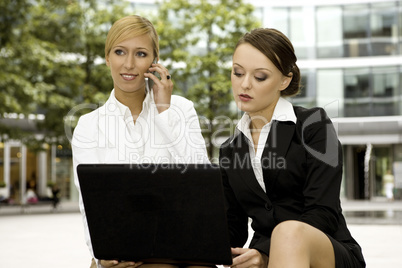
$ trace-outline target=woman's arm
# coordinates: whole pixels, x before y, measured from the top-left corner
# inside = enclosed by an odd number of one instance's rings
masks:
[[[79,193],[79,206],[83,221],[84,226],[84,230],[85,240],[90,252],[92,256],[94,256],[91,242],[89,232],[84,206],[81,194],[79,182],[77,172],[77,166],[82,163],[100,163],[98,152],[96,148],[99,146],[96,138],[95,140],[96,135],[92,135],[95,130],[96,130],[96,126],[93,125],[96,120],[92,120],[92,118],[87,118],[91,116],[89,115],[80,118],[76,127],[74,131],[73,137],[71,142],[73,158],[73,164],[74,182],[76,186]],[[96,261],[97,265],[101,267],[97,259]]]
[[[304,121],[302,128],[302,141],[307,153],[307,160],[306,167],[307,175],[303,191],[305,206],[305,210],[299,219],[325,232],[330,234],[336,231],[338,227],[338,218],[340,206],[339,202],[340,188],[342,177],[343,160],[342,159],[342,148],[332,123],[323,109],[318,109]]]
[[[165,111],[156,115],[155,114],[156,132],[162,137],[163,141],[162,145],[168,149],[176,163],[205,163],[209,162],[204,139],[202,135],[198,117],[192,102],[182,97],[176,96],[172,96],[172,101],[169,108]]]
[[[228,176],[226,170],[221,165],[221,170],[222,180],[225,198],[225,203],[226,215],[228,223],[229,233],[231,246],[234,248],[237,247],[243,247],[246,242],[248,238],[248,217],[238,202],[236,197],[230,185]],[[222,148],[220,151],[220,159],[222,156]]]

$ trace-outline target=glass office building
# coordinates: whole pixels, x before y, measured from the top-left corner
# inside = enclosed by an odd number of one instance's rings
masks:
[[[337,128],[340,141],[343,145],[345,167],[344,174],[343,195],[349,199],[384,199],[386,195],[386,179],[392,174],[394,186],[393,191],[395,198],[401,198],[402,178],[402,28],[402,1],[368,0],[284,1],[274,4],[269,1],[250,1],[257,6],[256,14],[261,20],[264,27],[277,28],[286,34],[294,44],[302,76],[303,88],[300,95],[292,99],[293,104],[308,107],[319,106],[325,108]]]

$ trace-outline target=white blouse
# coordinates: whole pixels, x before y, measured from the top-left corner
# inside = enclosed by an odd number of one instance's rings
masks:
[[[135,123],[131,114],[130,109],[117,100],[113,90],[105,104],[97,109],[80,117],[72,138],[73,163],[75,184],[80,193],[79,205],[83,218],[86,242],[93,257],[93,253],[85,212],[80,190],[76,169],[78,164],[85,163],[203,163],[209,162],[205,144],[201,131],[198,118],[192,102],[182,97],[172,95],[170,108],[159,114],[151,92],[147,94],[143,102],[143,108]]]
[[[240,131],[246,136],[249,147],[250,158],[252,167],[256,178],[262,189],[266,192],[265,185],[263,177],[263,171],[261,161],[262,154],[269,135],[272,123],[273,120],[280,121],[290,121],[296,124],[296,116],[293,109],[293,105],[288,101],[281,97],[278,101],[275,107],[273,115],[271,121],[264,125],[260,133],[257,147],[256,151],[254,144],[251,134],[250,127],[251,119],[248,113],[244,113],[242,117],[238,123],[236,127],[237,131]]]

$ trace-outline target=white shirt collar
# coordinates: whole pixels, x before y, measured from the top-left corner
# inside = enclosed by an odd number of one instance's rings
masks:
[[[125,105],[116,99],[115,94],[115,89],[113,89],[111,93],[110,98],[111,102],[116,104],[115,105],[117,106],[118,110],[125,120],[132,117],[132,115],[130,109]],[[153,101],[153,94],[148,94],[149,92],[150,91],[146,90],[146,95],[144,100],[142,104],[143,105],[142,110],[143,111],[147,109]]]
[[[269,126],[273,120],[284,122],[287,121],[293,122],[295,125],[297,120],[295,113],[294,112],[293,105],[287,100],[282,97],[280,97],[275,107],[273,115],[271,121],[264,126]],[[250,127],[249,129],[251,119],[248,113],[244,113],[242,117],[238,123],[236,127],[235,134],[230,142],[232,142],[237,135],[241,132],[247,137],[251,136],[250,131]]]
[[[293,106],[289,101],[281,97],[280,97],[274,111],[274,113],[271,121],[274,120],[283,122],[290,121],[296,124],[297,119],[294,111]]]

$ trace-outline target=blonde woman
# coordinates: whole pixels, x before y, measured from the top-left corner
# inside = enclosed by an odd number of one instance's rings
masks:
[[[110,69],[114,87],[107,102],[99,108],[81,117],[74,131],[72,142],[74,171],[76,187],[80,189],[76,171],[77,164],[84,163],[206,163],[208,159],[204,140],[201,134],[198,118],[192,102],[182,97],[172,95],[173,85],[169,71],[159,62],[159,46],[157,34],[151,22],[143,17],[133,15],[122,18],[114,23],[107,36],[105,47],[105,54],[106,64]],[[115,260],[98,260],[94,259],[90,267],[112,267],[116,268],[145,266],[151,268],[153,264],[146,264],[130,262],[119,262]],[[80,208],[83,218],[85,227],[86,241],[92,255],[92,248],[82,199],[80,197]],[[155,266],[162,267],[161,263]]]

